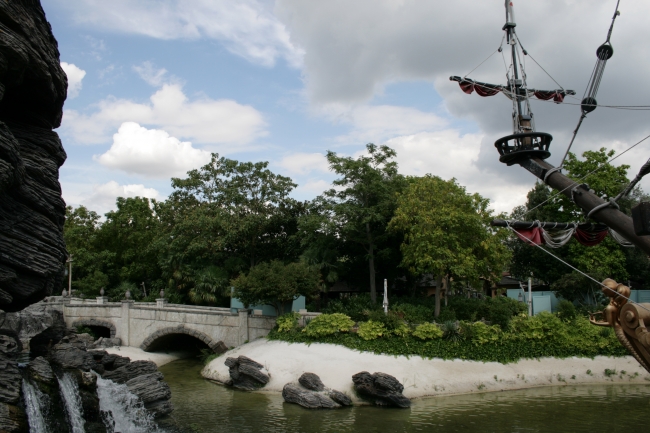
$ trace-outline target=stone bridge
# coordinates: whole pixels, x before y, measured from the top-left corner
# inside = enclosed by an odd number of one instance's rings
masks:
[[[249,310],[224,308],[169,304],[162,300],[152,303],[145,303],[129,301],[115,302],[107,302],[105,297],[96,300],[68,299],[61,303],[67,327],[85,326],[105,329],[105,335],[120,338],[124,346],[138,347],[146,351],[155,350],[165,338],[181,334],[185,334],[200,340],[216,353],[220,353],[231,347],[235,347],[268,334],[275,324],[275,316],[251,315]]]

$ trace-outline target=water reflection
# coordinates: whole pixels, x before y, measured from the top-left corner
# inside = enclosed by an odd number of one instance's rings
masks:
[[[172,390],[172,399],[175,409],[174,416],[180,425],[191,431],[202,432],[405,432],[434,431],[438,433],[458,432],[583,432],[606,431],[610,432],[645,431],[650,413],[650,385],[607,385],[548,387],[516,391],[430,398],[415,400],[411,409],[383,409],[367,406],[333,410],[307,410],[295,405],[284,403],[281,395],[252,393],[231,390],[204,380],[200,376],[201,365],[197,360],[187,359],[164,365],[161,369]]]

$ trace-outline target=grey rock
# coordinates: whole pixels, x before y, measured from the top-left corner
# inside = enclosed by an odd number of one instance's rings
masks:
[[[65,369],[79,369],[83,371],[90,371],[98,366],[92,354],[88,352],[83,348],[80,348],[76,342],[61,342],[53,347],[49,354],[50,363],[51,362]]]
[[[158,372],[156,364],[150,361],[135,361],[111,371],[104,372],[101,376],[105,379],[108,379],[119,384],[123,384],[139,376]]]
[[[0,352],[8,355],[12,354],[16,354],[20,352],[22,348],[22,346],[19,341],[12,337],[8,335],[0,335]]]
[[[0,313],[0,333],[6,333],[18,336],[22,346],[30,351],[34,356],[45,356],[49,348],[56,344],[66,335],[67,331],[62,312],[55,307],[44,303],[39,303],[30,306],[22,311],[10,313]]]
[[[29,363],[28,370],[31,377],[35,380],[48,384],[54,384],[54,374],[51,367],[49,363],[45,358],[41,357],[37,357]]]
[[[306,388],[310,390],[317,391],[324,391],[325,387],[320,378],[316,374],[307,372],[302,374],[298,380],[301,385]]]
[[[6,311],[18,311],[59,289],[62,280],[66,251],[63,239],[63,225],[65,217],[65,203],[62,198],[58,170],[67,157],[59,139],[53,129],[60,126],[63,106],[67,91],[67,78],[61,67],[57,43],[39,1],[29,0],[0,1],[0,204],[0,252],[0,308]]]
[[[121,346],[121,339],[119,338],[106,338],[100,337],[99,339],[95,341],[92,345],[93,348],[104,348],[117,347]]]
[[[10,433],[20,433],[27,432],[29,429],[24,411],[18,406],[0,402],[0,431]]]
[[[402,408],[409,408],[411,403],[409,399],[402,394],[403,389],[403,385],[392,376],[382,373],[376,373],[371,375],[369,372],[363,371],[352,376],[355,390],[360,397],[378,406],[394,406]]]
[[[331,399],[337,403],[342,406],[350,406],[352,405],[352,401],[350,397],[343,393],[339,391],[335,390],[329,390],[328,395]]]
[[[316,374],[312,373],[305,373],[298,379],[299,384],[290,383],[285,385],[282,393],[283,397],[286,402],[298,404],[308,409],[324,408],[328,409],[337,408],[344,406],[349,406],[353,403],[350,398],[341,392],[327,388]]]
[[[109,354],[107,353],[101,357],[101,362],[104,367],[106,371],[112,371],[117,369],[130,363],[130,358],[121,356],[116,354]]]
[[[0,385],[0,402],[16,405],[19,403],[22,378],[21,374],[18,368],[18,364],[13,353],[8,354],[0,352]]]
[[[289,383],[283,387],[282,396],[286,402],[298,404],[303,407],[310,409],[318,409],[320,408],[329,409],[341,407],[328,396],[322,393],[303,388],[298,385]]]
[[[239,389],[252,391],[261,388],[269,382],[269,376],[260,370],[265,367],[264,366],[247,357],[242,355],[237,358],[228,357],[224,364],[229,367],[229,372],[231,379],[226,384]]]
[[[173,408],[169,401],[171,398],[171,391],[167,383],[164,382],[162,373],[157,372],[139,376],[129,380],[126,384],[130,391],[142,400],[146,408],[157,417],[170,413]]]

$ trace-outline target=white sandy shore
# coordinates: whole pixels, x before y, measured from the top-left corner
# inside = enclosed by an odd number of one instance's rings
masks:
[[[144,360],[149,360],[154,362],[159,367],[175,360],[186,358],[193,355],[192,353],[183,351],[155,352],[146,352],[136,347],[123,346],[119,347],[114,347],[103,349],[101,350],[106,350],[106,352],[130,358],[131,361]]]
[[[354,399],[351,376],[361,371],[382,372],[395,376],[404,386],[404,395],[410,398],[443,395],[510,390],[542,386],[608,383],[641,383],[650,385],[650,375],[632,357],[614,358],[600,356],[593,359],[576,357],[564,359],[549,358],[521,360],[516,363],[507,364],[458,360],[425,359],[420,357],[389,356],[355,351],[338,345],[290,343],[260,339],[229,351],[214,360],[203,369],[202,376],[222,383],[229,379],[228,368],[223,364],[226,358],[244,355],[264,365],[271,377],[270,382],[264,387],[264,391],[280,392],[286,383],[296,382],[302,373],[311,372],[319,375],[326,386],[346,393]],[[616,375],[606,376],[605,369],[616,370]]]

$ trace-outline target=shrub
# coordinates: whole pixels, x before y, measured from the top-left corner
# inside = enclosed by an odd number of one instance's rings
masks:
[[[576,318],[577,312],[575,305],[571,302],[567,300],[560,300],[557,306],[557,312],[559,317],[565,320],[572,320]]]
[[[402,318],[397,313],[393,311],[389,311],[387,315],[383,310],[375,310],[371,311],[367,311],[364,313],[367,318],[367,321],[372,321],[377,322],[383,324],[387,331],[393,331],[400,327],[404,322]]]
[[[291,312],[286,314],[279,316],[276,321],[277,326],[279,332],[288,332],[293,330],[297,327],[298,323],[298,319],[300,318],[300,314],[296,312]]]
[[[443,336],[443,332],[438,326],[433,323],[424,323],[417,326],[413,334],[415,336],[423,340],[430,340],[440,338]]]
[[[367,320],[367,314],[363,314],[369,311],[381,311],[381,304],[377,303],[373,304],[369,294],[361,294],[343,299],[331,300],[326,307],[322,309],[322,312],[326,314],[341,313],[347,315],[353,320],[358,322]]]
[[[417,299],[413,299],[409,302],[399,301],[393,306],[392,310],[401,315],[404,320],[410,323],[423,323],[434,319],[434,306],[431,306],[423,304],[416,304]]]
[[[454,342],[460,341],[461,337],[458,324],[454,321],[446,321],[442,324],[441,329],[443,332],[443,338]]]
[[[369,321],[360,323],[358,331],[358,335],[365,340],[374,340],[388,333],[385,326],[382,323],[370,320]]]
[[[348,332],[354,325],[354,323],[349,316],[339,313],[332,314],[323,314],[318,316],[311,320],[307,326],[303,330],[308,337],[320,337],[334,334],[340,332]]]
[[[497,325],[488,325],[482,322],[475,322],[473,323],[464,321],[460,323],[460,329],[459,331],[463,338],[471,341],[475,344],[481,345],[492,342],[496,342],[500,339],[502,332],[501,328]]]
[[[402,322],[399,326],[392,330],[391,333],[399,337],[406,337],[406,336],[411,334],[412,330],[406,323]]]
[[[518,301],[505,297],[501,296],[494,298],[489,298],[479,303],[477,311],[477,319],[483,318],[494,325],[498,325],[503,329],[507,329],[511,319],[519,314],[526,312],[526,305]]]

